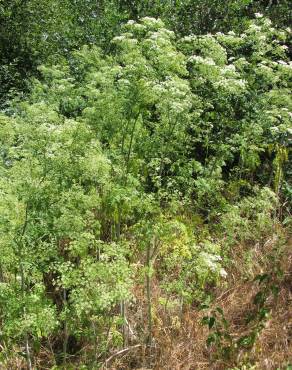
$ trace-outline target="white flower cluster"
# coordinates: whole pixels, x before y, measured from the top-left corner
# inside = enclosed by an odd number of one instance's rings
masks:
[[[224,78],[219,81],[214,83],[214,86],[217,88],[221,88],[231,93],[236,93],[241,91],[245,89],[246,87],[247,82],[245,80],[241,79],[232,79]]]
[[[119,42],[124,40],[127,38],[123,35],[118,36],[114,37],[112,41],[115,42]]]
[[[222,267],[221,269],[220,263],[222,260],[221,256],[212,254],[205,252],[201,252],[200,255],[202,256],[200,256],[206,266],[214,273],[219,273],[221,277],[225,278],[227,277],[227,273]]]
[[[181,40],[184,42],[189,42],[189,43],[197,40],[197,36],[193,35],[188,35],[190,36],[186,36]]]
[[[236,73],[236,69],[234,65],[232,64],[231,64],[224,66],[221,70],[221,74],[224,75],[234,75]]]
[[[198,64],[203,64],[207,65],[214,66],[216,65],[213,59],[211,58],[204,58],[200,56],[194,55],[190,57],[189,57],[188,61],[193,62],[200,63]]]
[[[255,32],[259,32],[262,31],[262,27],[259,26],[253,23],[254,24],[251,24],[248,30],[249,31]]]
[[[147,26],[150,27],[160,28],[164,27],[164,23],[160,20],[162,19],[158,19],[151,17],[145,17],[141,19],[141,22]]]

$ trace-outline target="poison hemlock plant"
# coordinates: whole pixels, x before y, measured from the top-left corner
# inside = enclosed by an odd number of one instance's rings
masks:
[[[101,365],[113,350],[131,350],[125,345],[155,347],[155,301],[158,295],[167,312],[169,301],[179,302],[180,308],[195,306],[212,298],[213,291],[227,276],[229,250],[234,246],[262,239],[273,232],[283,189],[287,193],[289,158],[289,134],[291,130],[291,68],[285,43],[290,31],[281,31],[273,28],[269,20],[258,16],[241,35],[234,32],[181,37],[166,28],[162,20],[146,17],[137,22],[130,21],[123,26],[120,35],[113,38],[107,53],[92,45],[77,49],[68,60],[38,68],[41,78],[32,82],[32,94],[24,101],[15,101],[8,110],[9,115],[0,115],[0,300],[1,346],[8,350],[2,356],[7,365],[13,348],[26,357],[27,367],[33,368],[43,345],[50,349],[58,365],[67,366],[86,344],[90,348],[84,361],[89,366]],[[129,318],[131,301],[139,283],[144,286],[145,296],[140,329],[133,329]],[[223,314],[217,309],[216,316],[205,320],[210,328],[225,329],[225,339],[229,340]]]

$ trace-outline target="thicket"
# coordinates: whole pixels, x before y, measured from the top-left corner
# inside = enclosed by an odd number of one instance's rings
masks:
[[[70,58],[73,51],[85,45],[97,45],[106,50],[110,49],[110,42],[113,37],[120,32],[121,25],[131,19],[137,20],[146,16],[159,17],[164,21],[167,27],[175,31],[176,35],[183,36],[191,34],[205,34],[209,32],[243,31],[250,19],[257,12],[269,17],[277,26],[284,27],[291,25],[292,11],[290,0],[228,0],[223,2],[218,0],[91,0],[0,0],[0,106],[5,108],[7,101],[16,95],[25,94],[29,91],[28,79],[34,76],[40,77],[37,70],[38,65],[65,58]]]
[[[292,65],[289,56],[290,28],[276,28],[269,19],[257,13],[254,20],[246,19],[239,25],[234,21],[234,31],[225,32],[227,18],[218,18],[220,33],[215,21],[197,34],[183,35],[191,30],[186,18],[185,30],[178,20],[188,2],[176,6],[173,18],[163,13],[175,30],[171,32],[162,20],[149,17],[126,21],[118,35],[114,36],[123,17],[138,17],[134,2],[129,5],[133,13],[112,12],[111,2],[106,2],[111,18],[99,18],[98,40],[81,25],[71,34],[77,12],[86,19],[86,27],[93,25],[79,9],[94,13],[92,2],[64,2],[64,7],[73,6],[72,19],[65,19],[58,2],[36,6],[31,1],[0,4],[1,14],[11,21],[13,6],[24,6],[45,14],[47,37],[57,37],[54,42],[48,40],[37,23],[32,23],[33,35],[15,34],[27,47],[14,63],[1,67],[8,78],[0,118],[0,363],[6,368],[96,369],[100,367],[119,368],[206,368],[193,358],[180,365],[163,362],[162,332],[170,329],[174,338],[182,329],[188,312],[204,312],[200,322],[208,327],[206,347],[208,354],[207,368],[226,368],[234,366],[260,366],[252,356],[243,359],[241,351],[251,351],[268,318],[271,296],[277,296],[284,274],[280,265],[285,251],[285,236],[291,222],[291,164],[290,157],[292,105],[291,94]],[[215,306],[219,290],[231,285],[234,268],[243,270],[237,277],[243,281],[255,279],[253,286],[261,285],[254,299],[251,331],[236,337],[232,335],[223,308]],[[113,364],[120,356],[132,350],[141,352],[121,363]],[[21,70],[36,75],[29,80],[13,78]],[[47,61],[35,70],[16,64]],[[289,350],[276,366],[289,366]],[[60,18],[49,18],[46,12],[54,10],[56,5]],[[67,27],[69,34],[60,38],[56,26],[60,20],[60,33]],[[25,98],[19,94],[25,83],[30,87]],[[138,2],[139,13],[148,12],[146,5]],[[26,59],[25,52],[35,49],[35,54]],[[14,99],[7,93],[12,85],[15,90]],[[251,1],[233,2],[246,7]],[[265,249],[271,237],[273,247]],[[104,28],[104,20],[112,22]],[[200,13],[194,14],[202,22]],[[189,340],[196,341],[196,334]],[[41,41],[42,49],[36,46]]]

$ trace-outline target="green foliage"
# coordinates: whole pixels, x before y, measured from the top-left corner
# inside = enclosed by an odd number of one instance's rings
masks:
[[[79,49],[84,45],[95,45],[102,46],[105,50],[109,49],[110,41],[120,30],[121,24],[133,19],[137,20],[146,16],[159,17],[180,36],[192,34],[204,34],[210,32],[236,30],[240,32],[245,28],[250,19],[254,17],[254,13],[263,14],[282,27],[289,26],[291,17],[291,8],[289,0],[273,1],[259,0],[229,0],[224,2],[217,0],[189,0],[179,1],[167,0],[161,1],[151,0],[76,0],[72,1],[66,0],[25,0],[1,0],[0,5],[0,56],[1,60],[0,75],[0,106],[6,108],[8,101],[15,96],[28,90],[27,79],[37,75],[37,66],[41,63],[46,63],[50,60],[59,60],[66,56],[70,61],[73,49]]]
[[[49,96],[50,101],[63,116],[70,117],[80,116],[95,130],[101,143],[115,163],[124,163],[123,176],[131,174],[151,191],[157,189],[161,198],[168,198],[170,193],[179,198],[184,196],[196,198],[196,206],[206,210],[208,218],[212,207],[224,208],[226,195],[224,190],[229,179],[229,172],[238,181],[267,183],[273,177],[277,194],[285,178],[284,167],[288,157],[289,131],[291,126],[289,89],[291,70],[285,51],[286,33],[272,28],[269,21],[259,17],[242,35],[234,33],[184,37],[177,46],[173,33],[165,29],[162,22],[146,17],[141,23],[129,22],[124,26],[124,34],[113,39],[114,53],[105,57],[99,49],[86,47],[75,54],[72,75],[69,65],[41,69],[46,81],[46,85],[39,85],[34,94],[38,100],[43,96]]]
[[[229,324],[224,315],[223,310],[219,307],[215,307],[217,308],[208,315],[209,316],[204,316],[201,323],[204,325],[207,325],[211,333],[209,335],[206,342],[207,346],[214,345],[218,351],[217,356],[223,357],[224,359],[229,360],[234,354],[236,346],[231,335],[230,336]]]
[[[85,316],[90,321],[92,317],[102,315],[121,299],[129,296],[130,272],[126,258],[127,248],[113,243],[100,243],[100,223],[96,217],[102,204],[102,192],[106,192],[110,177],[110,162],[102,155],[99,145],[89,129],[84,123],[61,119],[48,105],[40,104],[22,106],[22,116],[15,119],[6,118],[1,121],[1,131],[6,132],[9,125],[8,141],[10,145],[2,161],[0,190],[1,196],[1,270],[2,274],[1,291],[1,309],[2,335],[6,338],[21,338],[28,333],[32,338],[46,336],[52,332],[63,322],[70,321],[76,330],[76,320]],[[56,318],[56,308],[61,306],[63,310]]]
[[[233,245],[237,242],[242,242],[251,240],[260,240],[271,233],[274,225],[273,216],[277,203],[277,199],[272,191],[268,188],[263,188],[257,191],[256,195],[245,198],[235,205],[231,205],[226,213],[222,218],[221,224],[226,237],[226,241],[229,245]]]
[[[30,349],[49,337],[61,338],[62,344],[53,349],[66,367],[68,354],[77,352],[86,340],[92,349],[86,363],[96,366],[110,349],[124,347],[128,340],[126,329],[130,332],[126,308],[131,301],[135,285],[146,281],[147,329],[141,331],[151,347],[154,315],[152,289],[153,282],[158,281],[160,299],[166,306],[170,299],[183,305],[197,305],[212,300],[212,290],[227,277],[230,249],[238,243],[251,243],[262,240],[274,232],[275,219],[282,196],[288,192],[289,135],[291,131],[291,63],[288,57],[286,43],[292,31],[275,29],[269,20],[258,14],[256,19],[247,23],[245,31],[179,37],[178,33],[168,30],[162,20],[149,17],[129,21],[121,27],[121,33],[113,38],[106,51],[99,46],[115,32],[116,20],[127,18],[121,9],[109,14],[113,2],[104,3],[102,9],[108,16],[94,23],[95,6],[91,1],[86,10],[85,26],[72,30],[83,2],[66,2],[61,4],[57,3],[41,3],[36,14],[45,14],[49,38],[55,35],[59,42],[53,43],[43,36],[36,21],[31,27],[40,38],[30,39],[30,49],[44,48],[35,54],[42,60],[50,52],[54,56],[38,69],[41,79],[31,80],[31,92],[25,101],[15,100],[0,117],[0,304],[1,342],[10,348],[24,346],[28,367],[31,361]],[[209,342],[216,343],[222,356],[231,357],[238,343],[233,343],[223,311],[218,309],[203,320],[212,331]],[[260,291],[255,303],[259,308],[256,318],[265,317],[265,302],[273,287],[269,285]],[[23,4],[31,19],[37,6],[30,1]],[[231,8],[237,11],[253,2],[236,1]],[[98,42],[105,19],[111,23]],[[256,332],[243,339],[241,345],[254,340]],[[60,12],[59,18],[53,19],[46,17],[52,11]],[[62,20],[65,13],[68,33],[64,32]],[[56,58],[57,53],[64,54],[68,47],[67,58]]]

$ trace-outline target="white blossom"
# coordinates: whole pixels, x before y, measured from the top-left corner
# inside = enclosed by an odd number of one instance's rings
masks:
[[[190,61],[196,62],[207,65],[212,65],[212,66],[216,65],[213,59],[211,58],[204,58],[200,56],[194,55],[190,57],[189,60]]]
[[[227,273],[225,269],[221,268],[220,271],[220,275],[222,278],[226,278],[228,274]]]

